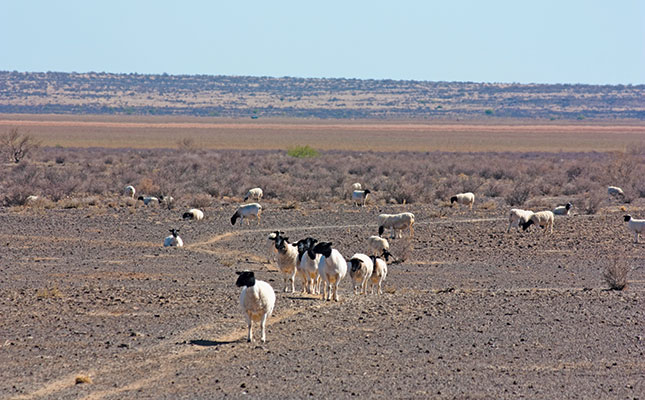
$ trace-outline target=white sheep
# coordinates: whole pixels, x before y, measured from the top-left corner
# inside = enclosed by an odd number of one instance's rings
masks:
[[[554,215],[569,215],[570,210],[572,207],[573,206],[572,203],[568,202],[566,205],[562,205],[558,206],[554,209],[553,210]]]
[[[167,236],[164,240],[164,247],[183,247],[183,240],[178,235],[179,229],[170,229],[171,235]]]
[[[509,225],[506,233],[510,232],[511,227],[516,227],[519,231],[519,226],[525,223],[530,219],[533,214],[533,212],[529,210],[515,209],[511,209],[509,215]]]
[[[143,201],[144,205],[146,205],[146,206],[152,203],[156,203],[158,206],[160,202],[159,198],[152,196],[140,196],[139,195],[138,200]]]
[[[174,199],[172,196],[168,196],[160,195],[158,199],[159,203],[164,205],[165,206],[169,209],[173,208],[174,204]]]
[[[283,235],[284,235],[284,232],[279,231],[275,231],[270,233],[269,233],[267,237],[267,246],[269,251],[269,255],[267,261],[269,264],[273,260],[273,256],[277,253],[277,249],[275,247],[275,241],[278,236]]]
[[[359,183],[357,182],[352,184],[352,191],[360,190],[362,189],[362,185]]]
[[[200,210],[195,208],[193,208],[188,210],[188,211],[184,213],[182,218],[185,219],[198,220],[196,221],[203,220],[204,216],[204,212]]]
[[[368,188],[364,190],[354,190],[352,193],[352,199],[355,205],[359,205],[359,204],[364,207],[371,192]]]
[[[634,242],[639,244],[639,234],[645,234],[645,219],[635,219],[630,216],[632,215],[624,215],[624,221],[628,223],[628,228],[634,232]]]
[[[284,292],[288,291],[289,282],[291,282],[291,292],[295,293],[295,278],[298,271],[297,266],[298,249],[295,245],[288,242],[288,237],[285,237],[278,235],[275,240],[275,247],[277,251],[277,266],[284,276],[285,284]]]
[[[523,230],[526,230],[530,225],[535,224],[535,225],[545,229],[543,234],[546,234],[550,227],[550,233],[553,233],[554,215],[552,211],[546,210],[548,211],[542,211],[534,213],[527,222],[523,223],[522,226]]]
[[[134,198],[136,191],[136,189],[131,185],[129,185],[124,188],[124,195],[131,198]]]
[[[344,278],[347,273],[347,263],[338,250],[332,248],[332,242],[322,242],[315,245],[313,249],[314,253],[322,255],[319,266],[319,272],[322,282],[322,287],[321,291],[323,300],[331,300],[332,294],[335,301],[339,301],[338,288],[340,281]]]
[[[374,266],[373,272],[370,278],[371,289],[371,293],[374,294],[374,287],[377,286],[377,294],[380,295],[382,294],[382,285],[388,273],[387,262],[392,255],[385,249],[380,257],[370,256]]]
[[[244,198],[244,201],[247,201],[249,198],[258,201],[260,201],[263,195],[263,193],[262,189],[258,187],[259,188],[253,188],[248,191]]]
[[[319,267],[322,256],[323,255],[314,253],[313,249],[318,240],[308,237],[297,242],[299,263],[298,266],[299,271],[303,274],[305,281],[305,288],[307,293],[312,294],[319,294],[320,289],[319,284],[320,282]]]
[[[35,195],[30,195],[25,199],[24,204],[31,204],[39,200],[40,198],[39,196]]]
[[[612,186],[608,186],[607,191],[610,196],[616,197],[620,196],[620,197],[624,198],[624,192],[620,187]]]
[[[459,204],[465,205],[469,206],[469,208],[471,211],[475,200],[475,196],[472,192],[468,192],[466,193],[459,193],[454,196],[450,198],[451,205],[456,202]]]
[[[381,237],[385,229],[391,229],[391,238],[395,238],[395,236],[402,237],[402,231],[409,228],[410,237],[412,237],[414,232],[413,227],[415,220],[415,218],[413,214],[409,212],[405,212],[397,214],[380,214],[378,218],[379,231],[378,232]]]
[[[369,256],[361,253],[356,253],[349,260],[349,271],[352,281],[353,289],[355,296],[360,287],[360,294],[366,294],[368,281],[372,276],[374,265]]]
[[[389,251],[389,244],[387,239],[374,235],[375,236],[370,236],[367,240],[368,245],[370,254],[377,256],[381,255],[385,249]]]
[[[240,218],[240,225],[247,217],[247,224],[250,224],[249,219],[253,218],[257,219],[259,225],[260,223],[262,207],[259,203],[250,203],[243,205],[239,206],[235,213],[231,218],[232,225],[235,225],[237,219]]]
[[[248,329],[247,342],[253,342],[253,336],[252,325],[253,321],[259,321],[261,325],[261,341],[266,343],[266,322],[268,317],[272,314],[275,304],[276,296],[274,291],[270,284],[261,280],[256,280],[253,271],[244,271],[242,272],[236,272],[239,276],[236,282],[236,286],[243,287],[240,297],[240,305],[247,322]]]

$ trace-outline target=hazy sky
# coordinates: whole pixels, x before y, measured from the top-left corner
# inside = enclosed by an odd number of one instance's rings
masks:
[[[645,1],[635,0],[445,1],[356,1],[350,0],[298,1],[176,1],[0,0],[0,70],[35,71],[149,73],[313,77],[376,78],[453,81],[544,83],[645,84]]]

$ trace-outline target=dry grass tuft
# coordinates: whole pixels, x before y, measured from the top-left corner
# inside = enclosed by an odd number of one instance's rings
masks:
[[[63,293],[59,290],[57,286],[52,287],[54,288],[47,288],[39,289],[37,292],[37,297],[40,298],[44,299],[57,298],[61,298],[63,297]]]
[[[85,375],[77,375],[75,379],[75,384],[92,384],[93,382],[91,378],[89,376]]]
[[[605,281],[611,290],[622,290],[626,287],[627,283],[627,277],[630,269],[627,263],[623,258],[616,257],[611,258],[608,266],[606,266],[603,272],[603,277]]]

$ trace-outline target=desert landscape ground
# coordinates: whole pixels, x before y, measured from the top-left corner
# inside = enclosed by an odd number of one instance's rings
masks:
[[[13,399],[232,398],[643,398],[645,391],[645,238],[637,245],[622,218],[627,213],[642,219],[645,214],[643,175],[643,126],[635,123],[599,125],[560,124],[556,132],[548,127],[461,125],[454,137],[464,135],[451,151],[424,138],[416,138],[410,124],[357,122],[358,132],[349,128],[355,123],[269,122],[264,130],[226,120],[221,131],[242,142],[206,139],[219,129],[157,124],[196,124],[194,120],[146,120],[2,115],[2,125],[19,127],[44,140],[46,147],[18,164],[5,163],[0,179],[4,198],[0,213],[0,397]],[[404,211],[416,214],[415,236],[390,241],[396,260],[390,265],[384,295],[352,295],[349,278],[342,282],[339,302],[325,302],[313,295],[282,292],[282,277],[269,257],[266,234],[279,228],[293,241],[308,236],[331,241],[345,257],[367,250],[365,239],[375,233],[378,213]],[[268,321],[267,343],[247,343],[235,271],[250,269],[276,289],[276,309]],[[513,204],[534,210],[550,208],[573,201],[573,215],[557,218],[552,236],[532,226],[527,232],[508,231],[507,213]],[[232,227],[229,220],[247,187],[255,181],[266,189],[261,223]],[[328,141],[297,142],[321,150],[320,156],[302,160],[284,154],[288,143],[276,138],[283,129],[294,134],[312,131]],[[149,207],[120,195],[126,182],[149,194],[172,194],[177,199],[173,208]],[[355,180],[375,189],[373,202],[363,209],[349,204],[347,188]],[[616,263],[630,270],[626,289],[609,290],[602,273]],[[478,193],[474,211],[450,206],[445,196],[469,188]],[[423,149],[400,140],[385,153],[376,138],[384,130],[390,143],[397,134],[425,143]],[[180,228],[185,248],[162,248],[162,242],[171,227]],[[516,139],[508,154],[488,152],[504,132]],[[205,210],[205,221],[182,221],[184,209],[197,205]],[[178,149],[178,137],[158,132],[184,132],[199,148]],[[607,196],[606,185],[614,181],[626,190],[625,201]],[[152,151],[132,144],[128,130],[141,132]],[[553,138],[569,134],[569,145],[560,149]],[[106,150],[105,137],[113,134],[118,145]],[[26,203],[27,193],[43,196],[37,203]],[[591,134],[594,152],[581,153]],[[437,130],[437,140],[447,140],[445,126]],[[484,137],[478,143],[464,139],[473,135]],[[521,139],[537,141],[529,150]]]

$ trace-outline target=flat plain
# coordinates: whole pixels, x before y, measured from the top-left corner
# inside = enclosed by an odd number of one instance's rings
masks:
[[[439,202],[406,204],[376,203],[362,209],[342,200],[287,202],[275,197],[263,200],[264,211],[261,223],[232,227],[229,220],[241,198],[218,198],[205,208],[205,221],[182,221],[185,203],[171,209],[138,205],[119,196],[120,188],[89,205],[79,208],[14,206],[0,209],[0,397],[17,399],[248,398],[642,398],[645,391],[645,244],[636,244],[621,217],[626,211],[636,216],[645,215],[645,203],[640,196],[627,205],[605,198],[594,215],[586,215],[576,208],[571,216],[557,218],[552,236],[534,227],[525,232],[508,230],[507,205],[500,199],[476,203],[473,212]],[[353,295],[348,278],[341,283],[340,302],[327,302],[308,294],[282,292],[283,281],[268,250],[266,234],[279,228],[293,241],[308,236],[331,241],[346,258],[366,250],[365,238],[376,233],[378,213],[411,211],[416,215],[415,236],[390,241],[397,261],[390,265],[384,295]],[[20,117],[13,121],[46,121],[46,126],[20,124],[51,145],[103,146],[105,132],[124,141],[114,146],[127,147],[133,143],[127,133],[146,121],[115,121],[99,118],[39,117]],[[240,310],[235,271],[250,269],[273,286],[277,295],[275,313],[269,320],[266,344],[246,342],[246,325]],[[348,146],[341,138],[328,139],[329,127],[343,126],[345,136],[353,123],[281,123],[265,132],[261,143],[248,139],[260,134],[245,121],[246,145],[269,149],[281,128],[295,133],[307,126],[330,143],[311,145],[322,150]],[[624,147],[644,134],[642,125],[592,125],[594,145],[616,142],[606,138],[615,131],[623,132]],[[631,270],[625,291],[608,290],[602,272],[614,263],[626,263]],[[491,137],[505,132],[518,137],[533,137],[539,129],[518,122],[518,128],[489,127]],[[161,247],[170,227],[178,227],[186,245],[181,249]],[[380,131],[377,123],[361,123],[359,131],[375,135],[359,140],[370,150]],[[212,141],[205,128],[203,141],[214,148],[240,148],[233,142]],[[156,126],[142,129],[150,145],[163,129]],[[572,128],[581,143],[587,140],[577,124],[562,124],[562,131]],[[66,131],[93,135],[92,143],[65,136]],[[176,147],[176,136],[166,135],[161,143]],[[479,142],[481,152],[494,142],[491,138]],[[485,123],[469,132],[470,137],[485,131]],[[546,136],[539,139],[547,149],[551,142]],[[454,148],[466,152],[465,140]],[[168,124],[196,122],[172,120]],[[51,121],[64,121],[58,129]],[[170,133],[184,128],[164,128]]]

